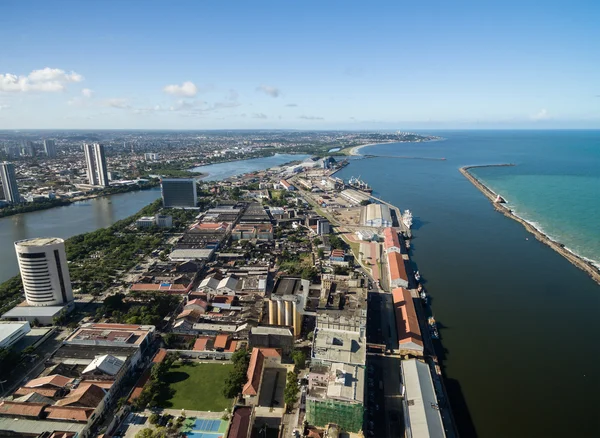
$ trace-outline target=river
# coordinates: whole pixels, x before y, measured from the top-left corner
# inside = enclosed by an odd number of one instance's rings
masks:
[[[432,297],[432,308],[441,328],[443,364],[452,405],[462,437],[595,437],[600,435],[600,420],[597,414],[600,371],[597,364],[600,359],[600,287],[584,273],[547,246],[539,242],[518,223],[497,213],[484,195],[459,173],[458,168],[465,165],[511,162],[518,164],[511,172],[524,172],[536,166],[546,172],[562,170],[574,175],[587,175],[590,159],[586,155],[600,139],[600,133],[525,131],[455,131],[436,134],[448,140],[430,143],[378,145],[361,149],[362,154],[448,158],[444,161],[379,158],[354,160],[335,176],[346,179],[358,174],[375,189],[375,195],[404,209],[411,209],[414,216],[412,256]],[[564,147],[559,161],[557,142]],[[581,189],[587,188],[585,179],[580,177]],[[513,191],[501,192],[512,200]],[[595,207],[589,205],[578,205],[579,209]],[[500,169],[499,173],[506,174],[510,170]],[[598,219],[588,215],[590,222]]]
[[[7,280],[19,272],[13,243],[18,240],[37,237],[48,236],[65,238],[107,227],[120,220],[132,215],[161,196],[160,188],[155,188],[150,190],[131,192],[77,202],[67,206],[10,216],[0,219],[0,282]],[[293,161],[306,159],[307,155],[278,154],[273,156],[254,159],[214,164],[197,168],[199,172],[208,173],[208,180],[219,180],[243,173],[261,170]]]

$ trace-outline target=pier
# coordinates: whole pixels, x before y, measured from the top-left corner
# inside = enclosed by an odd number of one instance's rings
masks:
[[[485,167],[497,167],[514,166],[514,164],[494,164],[492,165],[480,165],[460,167],[459,171],[477,188],[491,201],[495,209],[509,218],[518,222],[528,231],[535,236],[537,240],[547,245],[565,258],[570,262],[588,274],[595,281],[600,284],[600,270],[590,262],[582,258],[565,248],[564,245],[550,238],[532,225],[520,217],[514,214],[510,208],[504,203],[495,202],[498,195],[472,174],[469,170],[474,168]]]

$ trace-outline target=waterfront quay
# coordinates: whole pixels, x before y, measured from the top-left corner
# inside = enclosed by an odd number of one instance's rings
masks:
[[[430,377],[431,393],[424,387],[420,388],[423,413],[430,409],[439,413],[441,435],[436,434],[435,424],[428,424],[430,436],[458,436],[437,353],[441,347],[435,322],[431,323],[432,311],[428,304],[426,292],[418,279],[410,258],[410,221],[405,222],[400,208],[367,192],[356,190],[335,176],[333,172],[307,170],[288,179],[316,212],[329,220],[337,235],[347,242],[360,269],[369,277],[373,285],[369,290],[367,320],[367,373],[373,382],[366,405],[367,419],[381,425],[375,432],[375,436],[397,436],[410,435],[419,414],[413,412],[413,403],[419,403],[411,383],[411,367],[425,367]]]

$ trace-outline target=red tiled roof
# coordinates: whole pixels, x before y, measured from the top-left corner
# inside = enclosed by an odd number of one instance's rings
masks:
[[[199,337],[195,342],[193,348],[194,351],[205,351],[207,346],[207,344],[210,339],[209,337]]]
[[[79,387],[73,391],[65,398],[57,401],[56,406],[71,406],[75,405],[79,407],[97,407],[106,395],[105,390],[94,384]]]
[[[384,241],[385,249],[389,249],[393,247],[395,247],[400,248],[400,244],[398,234],[393,228],[389,227],[385,228],[383,233],[384,235]]]
[[[394,281],[395,280],[402,279],[408,282],[404,261],[401,254],[397,252],[389,252],[388,255],[388,261],[390,272],[390,280]]]
[[[413,343],[421,347],[424,346],[418,320],[412,297],[409,291],[403,288],[394,288],[392,292],[396,318],[397,332],[399,344]]]
[[[60,388],[65,387],[69,383],[73,381],[73,379],[57,374],[30,380],[24,387],[30,388],[34,388],[44,386],[52,386]]]
[[[19,387],[14,393],[15,396],[20,396],[26,395],[32,393],[37,393],[44,396],[52,398],[55,397],[59,390],[59,389],[54,387],[52,388],[35,388]]]
[[[53,406],[49,406],[44,410],[47,414],[47,419],[60,420],[66,420],[87,422],[93,413],[95,408],[79,407]]]
[[[205,308],[205,310],[208,305],[209,304],[205,301],[201,299],[191,299],[193,300],[189,300],[185,307],[192,306],[199,306]]]
[[[14,402],[12,401],[3,401],[0,405],[0,415],[8,415],[32,417],[39,417],[47,404],[41,403]]]
[[[167,350],[163,348],[160,348],[157,353],[154,357],[152,361],[154,363],[161,363],[165,358],[167,354]]]
[[[227,347],[227,343],[229,339],[229,335],[225,334],[218,334],[215,339],[214,346],[215,350],[217,348],[225,349]]]
[[[271,348],[258,348],[254,347],[252,351],[247,375],[248,381],[244,386],[242,392],[243,395],[249,395],[253,396],[257,395],[258,390],[262,374],[264,359],[266,357],[281,357],[281,356],[278,350]]]
[[[140,396],[143,391],[144,387],[149,379],[151,374],[151,368],[147,368],[137,381],[133,391],[128,400],[129,403],[131,403],[135,400],[140,397]]]
[[[232,415],[231,424],[227,438],[246,438],[248,434],[252,412],[253,407],[237,407]]]

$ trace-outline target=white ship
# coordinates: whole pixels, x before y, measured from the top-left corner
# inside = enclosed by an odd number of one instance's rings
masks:
[[[413,221],[413,219],[412,214],[410,210],[405,210],[403,214],[402,215],[402,220],[405,226],[409,229],[411,228]]]

